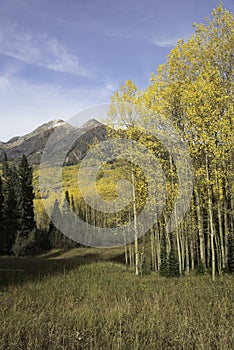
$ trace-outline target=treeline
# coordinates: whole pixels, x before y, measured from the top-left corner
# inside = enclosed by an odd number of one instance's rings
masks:
[[[69,248],[77,245],[65,236],[53,225],[51,220],[47,226],[42,229],[38,229],[35,221],[34,208],[33,173],[32,169],[29,165],[26,156],[23,156],[18,166],[10,166],[5,154],[5,158],[2,167],[2,176],[0,176],[0,254],[5,255],[13,254],[17,256],[30,255],[54,248]],[[56,200],[52,215],[64,215],[65,209],[61,211]],[[70,201],[67,192],[66,194],[67,201]]]

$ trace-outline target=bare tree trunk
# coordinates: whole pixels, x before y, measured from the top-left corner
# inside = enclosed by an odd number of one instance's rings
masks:
[[[207,213],[207,221],[208,219],[207,226],[208,226],[207,229],[207,267],[210,268],[211,264],[211,242],[209,234],[210,236],[210,228],[209,213]]]
[[[133,193],[133,207],[134,225],[135,243],[135,271],[136,275],[139,275],[139,253],[138,236],[137,219],[136,201],[135,188],[135,178],[133,168],[133,166],[132,165],[131,173]]]
[[[189,244],[188,233],[186,230],[185,235],[185,248],[186,264],[186,272],[188,275],[190,270],[189,261]]]
[[[184,271],[185,267],[185,261],[186,251],[185,253],[186,247],[186,233],[184,227],[185,226],[181,224],[180,227],[178,227],[180,243],[181,251],[181,271]]]
[[[216,233],[214,237],[215,238],[215,242],[217,249],[216,248],[217,254],[216,253],[217,259],[217,265],[218,273],[220,276],[222,269],[222,259],[221,255],[220,242],[219,237]]]
[[[215,256],[214,241],[214,233],[212,232],[213,230],[212,228],[211,230],[210,238],[211,242],[211,247],[212,263],[212,278],[214,282],[215,280]],[[210,218],[211,222],[213,220],[212,217]],[[209,210],[210,212],[210,209]]]
[[[128,246],[129,254],[129,266],[131,270],[133,267],[132,251],[132,246],[130,242]]]
[[[131,256],[132,264],[132,268],[135,269],[135,249],[134,251],[132,244],[131,246]]]
[[[196,206],[195,204],[196,209],[198,228],[199,238],[200,258],[200,259],[205,269],[206,269],[205,249],[204,237],[203,224],[203,220],[201,212],[201,206],[200,199],[198,193],[197,187],[195,185],[194,190],[194,191],[196,202]]]
[[[221,251],[222,267],[225,268],[225,258],[224,243],[223,226],[221,208],[221,201],[220,194],[223,199],[223,193],[221,194],[222,188],[220,188],[217,177],[217,171],[216,174],[216,179],[217,197],[217,203],[218,219],[219,229],[220,247]]]
[[[125,254],[125,263],[127,267],[128,265],[128,252],[126,240],[126,232],[124,232],[124,240]]]
[[[152,270],[155,271],[156,271],[156,261],[155,246],[155,238],[154,231],[155,230],[151,229],[151,235],[150,233],[151,241],[151,262]]]
[[[180,238],[179,235],[179,229],[177,226],[176,230],[176,234],[177,248],[178,258],[179,266],[179,270],[181,276],[182,274],[182,269],[181,254]]]
[[[228,218],[227,209],[228,211],[227,202],[226,194],[225,192],[224,203],[224,236],[225,258],[225,266],[227,266],[228,262],[228,239],[229,231],[228,222]]]
[[[191,267],[192,271],[193,271],[195,267],[194,256],[194,243],[192,239],[190,242],[190,249],[191,263]]]
[[[206,157],[206,168],[207,184],[208,202],[209,224],[210,222],[210,237],[211,249],[212,275],[212,280],[215,281],[215,256],[214,237],[215,236],[214,227],[213,212],[212,203],[211,192],[209,183],[210,179],[209,178],[208,159],[207,154]]]
[[[156,259],[155,262],[158,272],[160,270],[161,262],[161,244],[159,228],[157,224],[156,225],[154,232],[155,238],[156,253],[157,259],[157,265],[156,263]]]

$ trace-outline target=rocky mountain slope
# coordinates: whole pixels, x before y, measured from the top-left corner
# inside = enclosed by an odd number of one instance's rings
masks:
[[[90,144],[96,139],[101,141],[106,139],[107,135],[106,126],[92,118],[79,128],[73,126],[61,120],[54,120],[40,126],[30,133],[20,137],[15,137],[7,142],[0,142],[0,162],[3,161],[4,153],[6,153],[9,160],[12,161],[16,161],[21,158],[24,153],[26,155],[31,165],[35,164],[39,164],[46,145],[49,139],[55,149],[55,155],[60,151],[62,147],[66,147],[68,141],[73,140],[72,147],[70,144],[68,149],[69,151],[66,158],[66,164],[69,165],[78,163],[85,155]]]

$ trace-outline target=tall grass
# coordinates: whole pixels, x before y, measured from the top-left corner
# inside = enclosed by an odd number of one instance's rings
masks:
[[[4,273],[5,279],[0,292],[1,308],[0,349],[31,349],[35,350],[54,349],[93,349],[97,350],[126,349],[143,349],[147,350],[168,349],[234,349],[233,313],[234,303],[233,276],[222,276],[215,283],[211,281],[210,276],[195,276],[167,279],[153,274],[137,277],[122,265],[109,260],[116,260],[117,254],[111,259],[111,255],[105,250],[103,262],[99,251],[90,250],[94,258],[90,263],[90,255],[89,250],[84,250],[79,253],[79,249],[61,256],[54,255],[35,258],[34,268],[30,259],[20,259],[18,265],[25,267],[25,273]],[[77,255],[74,261],[71,254]],[[61,268],[56,270],[56,263]]]

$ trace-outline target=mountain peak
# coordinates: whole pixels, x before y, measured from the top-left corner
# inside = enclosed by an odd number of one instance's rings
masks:
[[[30,164],[39,164],[42,155],[47,142],[51,135],[54,133],[56,147],[59,147],[59,140],[63,142],[63,137],[69,140],[69,135],[75,139],[77,138],[73,148],[69,154],[67,161],[67,164],[76,164],[83,157],[94,138],[102,140],[106,138],[106,126],[95,119],[91,119],[87,121],[79,128],[74,127],[73,125],[61,119],[55,119],[41,125],[31,132],[23,136],[18,136],[13,138],[6,143],[0,143],[0,161],[2,161],[5,152],[7,153],[8,159],[11,160],[16,160],[21,158],[24,153],[27,156]]]
[[[53,128],[66,124],[66,122],[61,119],[55,119],[57,120],[53,120],[52,119],[51,124]]]
[[[61,126],[63,126],[67,123],[61,119],[54,119],[56,120],[51,120],[48,122],[41,125],[34,130],[33,133],[37,132],[41,132],[42,130],[46,130]]]
[[[82,125],[80,128],[81,129],[89,129],[101,126],[102,124],[103,126],[103,124],[95,119],[90,119],[83,124]]]

